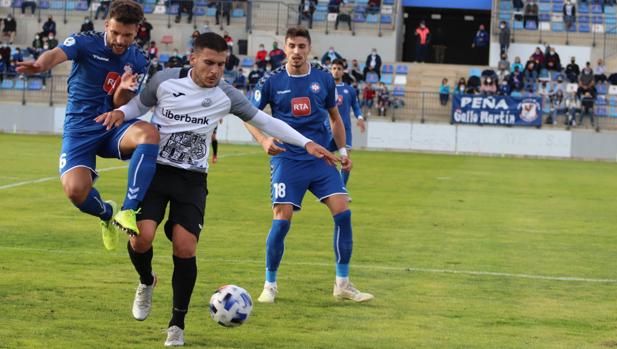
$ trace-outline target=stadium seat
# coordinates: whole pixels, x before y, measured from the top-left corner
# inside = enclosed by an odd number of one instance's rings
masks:
[[[143,7],[143,9],[144,13],[148,14],[152,14],[154,11],[154,6],[150,4],[145,4]]]
[[[195,16],[205,16],[206,14],[207,9],[205,7],[199,6],[200,7],[196,7],[194,13]],[[144,7],[144,12],[145,10],[145,5]]]
[[[501,12],[499,15],[499,20],[509,22],[511,18],[511,17],[510,13],[505,12]]]
[[[318,22],[325,22],[327,17],[327,12],[323,12],[319,11],[320,12],[315,12],[313,15],[313,21]]]
[[[554,4],[553,4],[552,8],[553,12],[560,13],[562,13],[563,9],[563,5],[556,3]]]
[[[604,20],[602,16],[597,16],[597,15],[592,17],[592,23],[595,24],[600,24],[604,23]]]
[[[240,8],[235,8],[237,9],[233,9],[232,12],[231,16],[234,18],[240,18],[245,16],[245,14],[244,9]]]
[[[391,24],[392,22],[392,16],[388,15],[381,15],[381,23],[384,24]]]
[[[394,71],[393,65],[391,64],[384,64],[382,67],[382,73],[387,74],[392,74]]]
[[[206,7],[208,6],[208,2],[205,0],[197,0],[195,3],[196,6],[202,6]]]
[[[604,106],[595,106],[594,109],[594,114],[597,116],[605,117],[608,116],[608,111],[606,107]]]
[[[613,97],[610,98],[614,98],[616,103],[615,105],[617,105],[617,85],[610,85],[608,89],[608,93]]]
[[[551,30],[550,23],[551,22],[539,22],[539,29],[542,31],[549,31]]]
[[[617,12],[616,6],[605,6],[605,16],[615,16]]]
[[[43,87],[42,80],[40,79],[29,79],[27,83],[27,89],[30,90],[41,90]]]
[[[563,22],[552,22],[551,26],[552,30],[552,31],[557,32],[562,32],[565,30]]]
[[[242,67],[251,68],[253,66],[254,62],[252,58],[250,57],[245,57],[242,61]]]
[[[168,62],[170,57],[168,54],[161,54],[160,53],[159,58],[160,63],[164,63],[163,64]]]
[[[540,14],[539,17],[539,21],[542,22],[550,22],[551,18],[552,17],[548,14]]]
[[[600,95],[604,95],[608,92],[608,88],[607,84],[603,83],[598,83],[596,86],[597,94]]]
[[[575,32],[577,31],[577,27],[576,23],[574,23],[569,27],[565,27],[564,29],[568,32]]]
[[[167,7],[167,9],[166,13],[169,14],[173,15],[177,15],[179,10],[179,6],[175,4],[174,4],[169,7]]]
[[[584,4],[580,4],[580,5],[577,10],[578,10],[578,14],[587,14],[589,13],[589,9],[588,5]]]
[[[362,13],[354,13],[352,18],[353,22],[358,23],[363,23],[367,20],[366,19]]]
[[[408,74],[408,66],[406,65],[398,65],[396,68],[396,74]]]
[[[359,4],[367,5],[368,4],[368,0],[357,0],[356,3]]]
[[[617,24],[617,18],[611,17],[605,17],[605,21],[604,23],[608,25],[613,25]]]
[[[75,10],[75,2],[71,1],[66,1],[66,9],[67,11],[71,11]]]
[[[358,13],[365,14],[366,12],[366,6],[362,5],[358,5],[354,7],[353,11],[354,13]],[[327,13],[327,9],[323,11],[326,11]]]
[[[43,0],[39,2],[39,7],[41,10],[45,10],[50,8],[50,4],[49,1],[45,0]]]
[[[316,7],[316,11],[318,11],[327,12],[328,10],[327,4],[322,3],[318,3]]]
[[[394,0],[384,0],[383,3],[383,5],[394,5]]]
[[[609,107],[609,112],[608,116],[613,118],[617,118],[617,108],[613,107],[611,107],[610,109]]]
[[[396,88],[395,86],[392,94],[394,95],[392,96],[399,97],[403,97],[405,96],[405,92],[404,87],[398,86]]]
[[[543,3],[549,3],[552,1],[550,0],[541,0],[538,2]]]
[[[21,8],[22,0],[15,0],[11,3],[11,7],[14,8]]]
[[[590,20],[589,16],[579,16],[578,18],[578,22],[581,23],[589,23],[590,21]]]
[[[0,88],[5,89],[12,89],[14,84],[13,80],[7,79],[5,79],[0,86]]]
[[[475,76],[480,77],[482,73],[481,69],[479,68],[470,68],[468,76]]]
[[[51,4],[50,8],[53,10],[60,10],[64,9],[64,3],[61,1],[52,1]]]
[[[522,30],[523,28],[523,22],[521,21],[514,21],[513,24],[513,29],[516,30]]]
[[[540,13],[544,13],[552,11],[551,10],[551,4],[549,3],[540,3],[539,6]]]
[[[590,11],[594,14],[601,14],[603,13],[601,5],[595,4],[593,5],[592,6],[592,11]]]
[[[407,83],[407,77],[406,75],[402,75],[398,74],[400,75],[396,75],[394,79],[394,84],[397,85],[406,85]]]
[[[388,85],[392,84],[393,80],[393,78],[392,74],[382,74],[381,79],[380,81]]]
[[[366,21],[368,23],[374,24],[378,23],[379,18],[378,15],[373,14],[369,14],[368,16],[367,14]]]
[[[216,8],[212,7],[208,7],[206,14],[207,16],[214,17],[216,16]]]
[[[506,11],[510,11],[512,8],[512,3],[508,1],[501,1],[499,4],[500,13],[501,12]]]
[[[173,36],[171,35],[163,35],[163,37],[161,39],[161,43],[165,45],[166,45],[166,50],[168,46],[169,45],[173,43]]]
[[[87,11],[89,9],[88,5],[86,1],[78,1],[75,6],[75,10],[80,11]]]
[[[377,83],[379,78],[377,74],[375,73],[370,72],[366,74],[365,81],[368,83]]]
[[[579,26],[579,32],[584,33],[589,33],[591,31],[590,28],[589,24],[584,23],[580,23]]]
[[[24,80],[20,79],[15,80],[14,89],[18,89],[20,90],[25,88],[26,86],[24,82]]]
[[[528,21],[525,27],[526,30],[536,30],[538,29],[536,23],[537,22],[529,21]]]

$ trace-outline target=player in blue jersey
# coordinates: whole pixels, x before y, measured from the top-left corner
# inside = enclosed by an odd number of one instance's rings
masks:
[[[37,74],[46,71],[67,60],[74,60],[68,83],[68,97],[59,170],[64,191],[73,204],[83,212],[100,217],[104,244],[107,249],[117,248],[119,229],[132,234],[139,234],[136,222],[136,211],[154,175],[158,150],[159,136],[155,126],[143,121],[133,120],[113,129],[108,129],[93,120],[98,116],[128,102],[134,95],[141,75],[146,73],[148,63],[146,58],[134,43],[138,25],[143,19],[143,10],[139,4],[131,0],[115,0],[111,6],[109,17],[105,23],[105,33],[89,32],[71,35],[58,47],[44,53],[34,62],[24,62],[19,65],[18,72],[28,74]],[[130,159],[128,174],[128,188],[122,208],[119,213],[113,201],[103,201],[93,184],[98,175],[96,171],[96,155],[107,158],[114,157],[125,160]]]
[[[352,143],[351,118],[351,110],[353,109],[354,114],[357,119],[357,125],[362,133],[365,132],[365,123],[356,93],[354,88],[343,82],[342,78],[344,73],[344,62],[340,59],[335,59],[332,63],[330,70],[336,84],[337,96],[337,102],[338,110],[344,125],[346,138],[346,146],[348,153],[351,153]],[[346,187],[351,172],[343,169],[340,174]],[[333,136],[328,147],[332,152],[337,149],[336,143]],[[329,120],[325,120],[325,125],[328,130],[331,130],[330,124]],[[348,195],[348,201],[352,200]]]
[[[273,207],[273,219],[266,243],[266,280],[263,291],[258,300],[263,303],[273,303],[278,291],[276,279],[278,268],[284,252],[284,240],[289,230],[294,210],[299,210],[305,193],[308,189],[322,202],[328,206],[334,221],[334,249],[336,261],[336,278],[333,294],[338,299],[348,299],[360,302],[371,300],[373,295],[358,291],[349,280],[349,263],[352,251],[352,236],[351,213],[348,207],[347,193],[337,169],[320,159],[315,159],[300,147],[279,143],[274,139],[266,136],[250,125],[245,124],[255,138],[270,155],[274,155],[271,159],[271,191]],[[345,129],[338,111],[335,83],[329,72],[319,64],[309,64],[308,59],[311,48],[311,39],[308,30],[302,27],[293,27],[288,29],[285,39],[285,51],[288,61],[285,65],[265,75],[257,85],[253,98],[253,103],[262,110],[269,103],[273,116],[287,123],[306,137],[325,147],[329,143],[331,136],[324,122],[329,119],[333,136],[342,159],[342,169],[348,171],[352,167],[345,146]]]

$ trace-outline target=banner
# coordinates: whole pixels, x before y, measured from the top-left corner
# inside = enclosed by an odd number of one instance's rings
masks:
[[[499,96],[464,95],[454,95],[452,103],[452,116],[451,120],[453,124],[495,125],[515,126],[535,126],[539,127],[542,125],[541,102],[541,97],[521,97]]]

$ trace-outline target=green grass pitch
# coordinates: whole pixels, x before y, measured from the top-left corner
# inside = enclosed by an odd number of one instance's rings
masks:
[[[263,283],[265,242],[271,220],[268,158],[259,147],[222,144],[219,163],[211,167],[205,226],[198,249],[198,278],[187,319],[186,344],[191,348],[605,348],[617,345],[617,165],[613,163],[356,151],[352,155],[355,164],[348,187],[353,198],[354,251],[350,277],[361,290],[374,293],[377,299],[364,305],[337,301],[331,296],[334,274],[332,243],[332,221],[326,208],[307,193],[303,210],[294,217],[279,275],[280,295],[275,305],[256,304],[246,325],[229,330],[210,320],[207,305],[212,292],[222,284],[234,283],[246,288],[256,301]],[[171,245],[160,230],[155,242],[153,266],[159,277],[150,318],[143,322],[132,320],[131,305],[138,279],[123,247],[110,253],[102,249],[98,221],[77,211],[64,196],[57,176],[59,136],[0,135],[0,348],[162,348],[171,309]],[[96,186],[105,198],[121,202],[125,188],[126,168],[103,171]],[[99,160],[98,169],[124,166],[119,160]]]

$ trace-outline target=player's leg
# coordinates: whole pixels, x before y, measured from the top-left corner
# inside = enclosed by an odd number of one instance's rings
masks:
[[[216,130],[217,130],[216,128],[212,134],[211,143],[212,151],[213,149],[212,163],[217,163],[218,159],[218,145],[217,134]]]
[[[140,203],[143,199],[153,178],[155,173],[159,142],[159,135],[156,127],[149,123],[142,121],[125,124],[115,130],[115,134],[112,135],[109,143],[114,149],[106,149],[107,151],[112,150],[119,152],[116,156],[122,159],[127,159],[130,157],[127,182],[127,190],[121,210],[114,218],[114,224],[118,225],[120,229],[130,234],[139,234],[136,223],[136,211]]]
[[[373,298],[371,294],[359,292],[349,280],[349,265],[352,253],[353,240],[351,218],[351,212],[348,205],[347,194],[343,185],[341,178],[334,167],[327,165],[324,161],[317,162],[314,171],[322,174],[319,179],[312,183],[310,189],[323,203],[327,205],[332,215],[334,223],[333,246],[335,255],[336,269],[336,278],[333,295],[339,299],[350,299],[359,302],[367,301]]]

